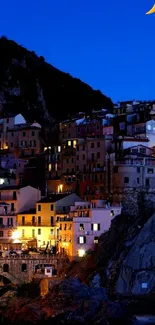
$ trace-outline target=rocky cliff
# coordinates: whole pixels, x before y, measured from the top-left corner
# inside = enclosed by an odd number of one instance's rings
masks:
[[[94,287],[89,287],[83,284],[77,279],[70,278],[70,279],[61,282],[53,287],[49,292],[44,299],[41,298],[37,289],[37,285],[32,283],[26,289],[26,284],[24,287],[17,290],[13,290],[6,293],[0,298],[0,313],[1,321],[9,325],[14,324],[18,325],[35,324],[46,324],[59,325],[63,324],[70,325],[90,324],[95,325],[110,325],[118,323],[120,325],[127,324],[129,317],[126,307],[122,304],[110,301],[108,298],[104,288]]]
[[[116,287],[116,291],[121,294],[134,294],[139,295],[137,294],[154,293],[155,291],[155,213],[144,226],[143,228],[134,240],[134,242],[127,255],[123,261],[117,283]]]
[[[0,108],[4,107],[6,111],[17,112],[21,112],[27,120],[35,120],[37,115],[38,121],[49,121],[53,119],[62,120],[70,114],[78,113],[80,111],[84,111],[88,112],[94,108],[98,109],[103,107],[110,108],[112,107],[112,103],[110,99],[105,96],[99,91],[95,91],[89,86],[78,79],[71,77],[68,73],[64,73],[47,63],[43,57],[38,57],[33,51],[29,51],[23,47],[12,41],[6,39],[6,37],[2,37],[0,40]]]

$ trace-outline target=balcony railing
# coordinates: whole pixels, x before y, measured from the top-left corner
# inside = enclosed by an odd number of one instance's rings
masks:
[[[150,160],[146,159],[121,159],[123,160],[118,160],[114,161],[114,166],[122,165],[135,166],[154,166],[155,168],[155,159]]]
[[[4,228],[2,229],[6,228],[4,229],[9,228],[15,228],[15,225],[0,225],[0,229]]]
[[[73,221],[73,217],[67,217],[69,218],[65,217],[64,218],[60,218],[59,221],[60,222],[72,222]]]

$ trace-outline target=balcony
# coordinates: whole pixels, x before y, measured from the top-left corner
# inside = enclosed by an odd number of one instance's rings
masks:
[[[0,229],[5,229],[10,228],[8,229],[12,228],[15,228],[15,225],[0,225]]]
[[[72,222],[73,221],[73,217],[67,217],[69,218],[65,217],[64,218],[60,218],[59,222]]]
[[[28,222],[22,223],[23,222],[19,222],[18,221],[17,226],[26,227],[53,227],[54,226],[52,223],[52,226],[49,222],[49,224],[45,223],[47,224],[43,223],[32,222]]]
[[[149,159],[143,158],[145,159],[126,159],[118,160],[114,161],[113,165],[116,166],[122,165],[123,167],[123,165],[128,166],[145,166],[143,167],[148,166],[154,166],[155,168],[155,159]]]

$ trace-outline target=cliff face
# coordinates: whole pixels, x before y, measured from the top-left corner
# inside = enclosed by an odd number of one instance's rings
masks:
[[[72,77],[68,74],[64,73],[45,62],[44,57],[38,57],[35,52],[31,52],[14,42],[2,37],[0,40],[0,104],[5,107],[6,111],[17,112],[21,112],[27,120],[33,120],[37,118],[40,121],[49,121],[53,118],[59,121],[68,117],[69,114],[73,114],[82,111],[88,112],[94,108],[98,109],[103,107],[110,108],[112,107],[112,103],[110,99],[105,96],[99,91],[95,91],[89,86],[78,79]]]
[[[137,294],[154,293],[155,289],[155,214],[154,214],[148,221],[135,239],[134,243],[122,264],[119,276],[116,287],[116,291],[121,294],[128,293]]]

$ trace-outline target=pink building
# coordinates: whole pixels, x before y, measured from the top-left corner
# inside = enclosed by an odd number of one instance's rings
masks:
[[[105,205],[105,202],[101,200],[95,200],[90,203],[85,201],[81,202],[77,202],[71,207],[71,211],[68,217],[62,219],[62,221],[60,217],[59,236],[60,234],[59,243],[59,251],[65,251],[73,259],[77,257],[82,257],[89,250],[93,250],[98,241],[99,236],[103,233],[109,230],[111,223],[112,219],[117,215],[121,214],[121,206],[115,206]]]

